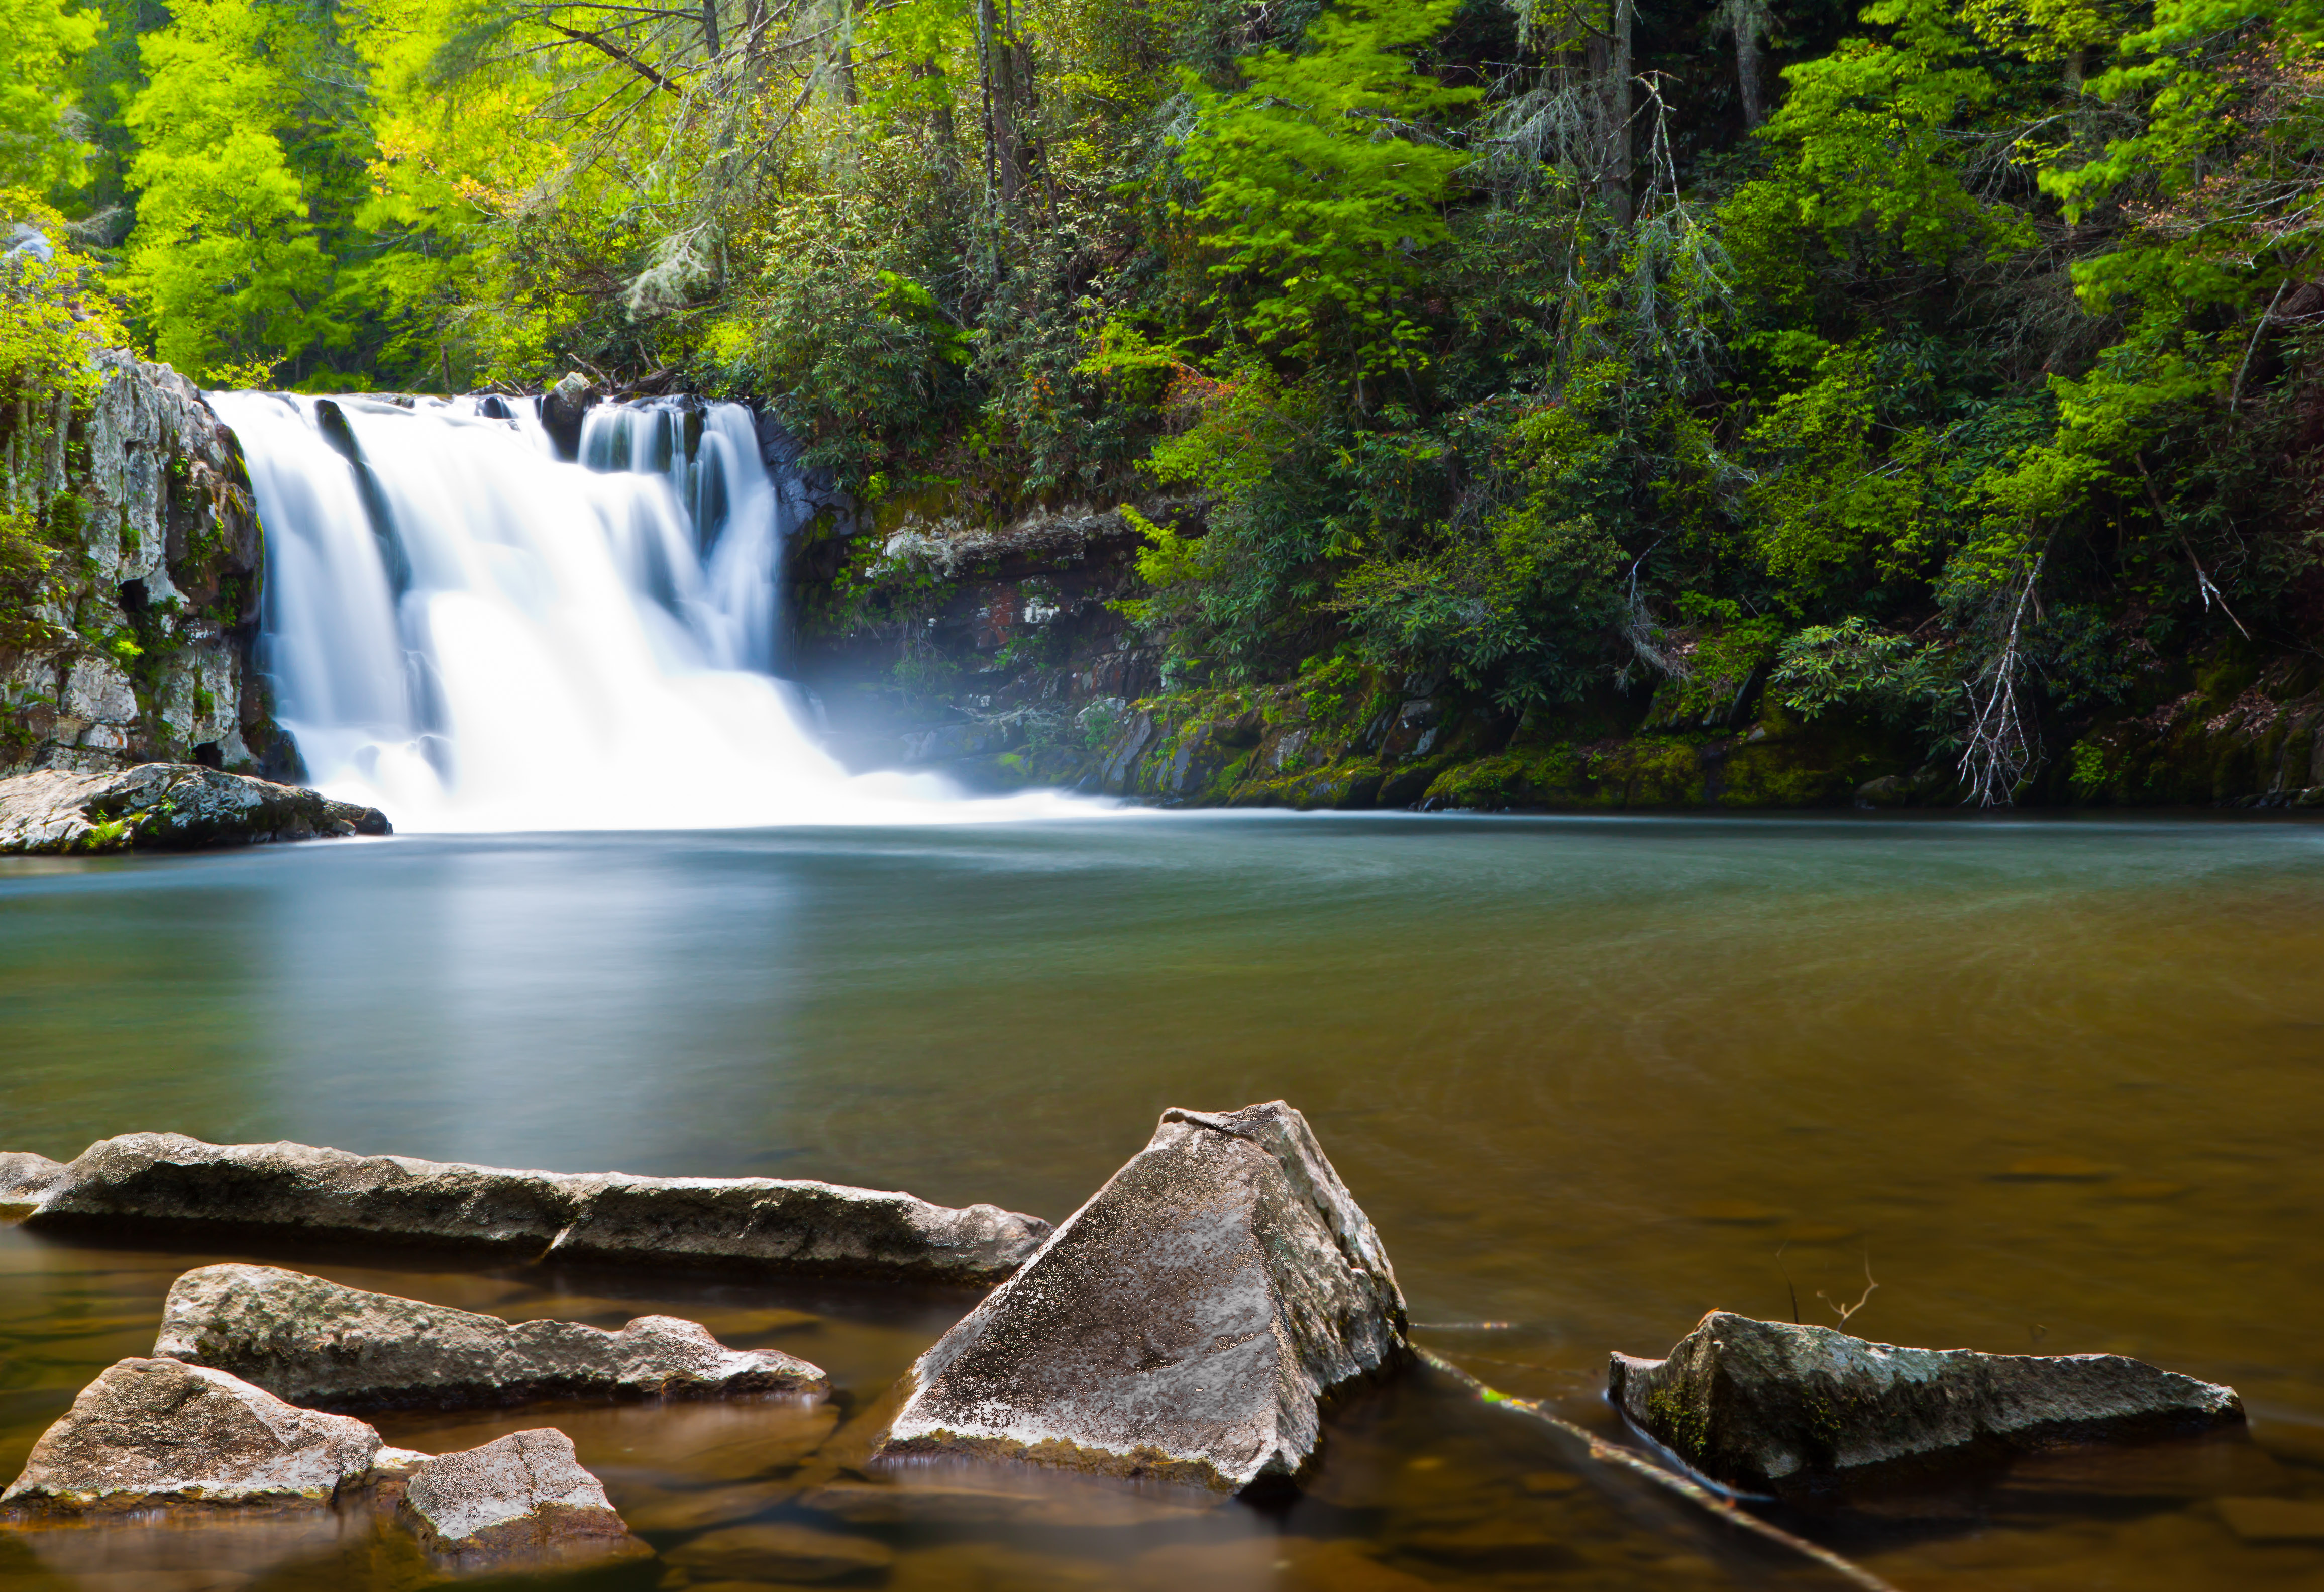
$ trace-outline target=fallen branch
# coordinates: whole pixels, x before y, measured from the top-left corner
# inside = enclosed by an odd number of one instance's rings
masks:
[[[1765,1521],[1693,1479],[1663,1468],[1632,1451],[1607,1442],[1576,1424],[1549,1412],[1540,1402],[1503,1393],[1430,1350],[1415,1347],[1424,1364],[1457,1380],[1485,1402],[1538,1421],[1586,1445],[1589,1458],[1626,1470],[1683,1499],[1731,1525],[1814,1561],[1866,1592],[1901,1592],[1893,1584],[1831,1550]]]

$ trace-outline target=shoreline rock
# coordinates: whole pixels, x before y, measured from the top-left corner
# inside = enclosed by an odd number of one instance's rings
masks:
[[[102,1372],[35,1443],[23,1472],[0,1497],[0,1503],[75,1511],[146,1507],[158,1504],[249,1506],[325,1506],[348,1486],[362,1484],[386,1449],[378,1431],[360,1420],[300,1408],[224,1372],[165,1359],[129,1358]]]
[[[64,1174],[66,1165],[34,1153],[21,1152],[0,1152],[0,1208],[32,1206]]]
[[[388,835],[392,827],[379,810],[336,801],[316,791],[192,764],[144,764],[119,772],[92,773],[45,770],[0,780],[0,854],[65,854],[262,844],[337,837]]]
[[[805,1180],[692,1179],[517,1171],[350,1152],[290,1143],[215,1145],[175,1134],[125,1134],[91,1145],[46,1190],[25,1222],[37,1229],[134,1224],[205,1230],[293,1232],[309,1238],[432,1245],[520,1253],[533,1260],[725,1267],[779,1273],[868,1276],[954,1285],[990,1285],[1012,1273],[1050,1233],[1047,1222],[981,1203],[961,1209],[936,1206],[907,1193],[867,1190]]]
[[[410,1472],[396,1512],[430,1553],[456,1558],[466,1568],[540,1569],[650,1555],[653,1550],[631,1533],[596,1477],[579,1464],[571,1439],[554,1428],[540,1428],[511,1434],[475,1448],[425,1459]]]
[[[1830,1328],[1769,1322],[1712,1310],[1661,1361],[1611,1356],[1608,1397],[1631,1421],[1702,1473],[1725,1484],[1754,1491],[1812,1492],[1877,1475],[2078,1442],[2134,1440],[2242,1424],[2244,1410],[2236,1392],[2114,1355],[2035,1356],[1904,1347],[1863,1340]]]
[[[918,1361],[880,1457],[947,1455],[1024,1460],[1084,1471],[1176,1481],[1224,1492],[1296,1483],[1316,1454],[1323,1402],[1337,1390],[1390,1369],[1408,1356],[1404,1301],[1376,1231],[1333,1171],[1301,1114],[1278,1100],[1226,1114],[1167,1110],[1150,1143],[1055,1233],[1039,1253]]]
[[[779,1393],[826,1394],[829,1381],[820,1368],[778,1350],[733,1351],[696,1323],[666,1316],[639,1317],[614,1332],[569,1321],[535,1320],[512,1325],[497,1318],[347,1287],[284,1269],[222,1263],[186,1273],[170,1290],[153,1356],[225,1371],[293,1402],[315,1408],[456,1408],[555,1398],[664,1398]]]

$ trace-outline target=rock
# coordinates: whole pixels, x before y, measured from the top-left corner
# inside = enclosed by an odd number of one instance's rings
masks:
[[[429,1552],[515,1568],[649,1556],[652,1550],[631,1534],[598,1482],[578,1461],[571,1440],[560,1431],[545,1428],[515,1432],[474,1449],[432,1458],[414,1469],[398,1508],[398,1518],[412,1528]]]
[[[765,1273],[864,1275],[957,1284],[988,1284],[1011,1273],[1049,1234],[1048,1223],[982,1204],[959,1210],[935,1206],[905,1193],[868,1191],[809,1181],[658,1178],[502,1170],[282,1143],[219,1146],[172,1134],[134,1134],[98,1142],[74,1161],[26,1220],[35,1227],[144,1223],[246,1230],[294,1229],[309,1237],[452,1245],[600,1263],[711,1265]]]
[[[710,1532],[671,1551],[667,1557],[672,1566],[687,1572],[696,1582],[731,1578],[753,1582],[816,1583],[885,1571],[894,1563],[894,1551],[877,1541],[816,1531],[803,1526],[779,1522],[733,1526]]]
[[[1116,1475],[1164,1477],[1227,1491],[1296,1480],[1315,1454],[1323,1397],[1406,1358],[1405,1304],[1377,1234],[1334,1172],[1300,1113],[1277,1101],[1222,1115],[1167,1110],[1152,1140],[1053,1236],[1038,1254],[918,1360],[881,1454],[948,1453],[1022,1459]]]
[[[314,791],[190,764],[147,764],[117,773],[78,773],[51,769],[0,781],[0,853],[66,853],[143,847],[181,848],[392,832],[387,818],[376,810],[333,800]]]
[[[92,361],[101,384],[97,393],[17,405],[12,445],[18,497],[33,504],[69,498],[74,512],[52,517],[48,532],[60,555],[26,616],[37,622],[23,651],[6,659],[0,702],[0,774],[45,770],[112,773],[151,761],[194,762],[241,772],[294,763],[257,671],[246,668],[261,594],[263,540],[239,444],[193,384],[168,366],[142,363],[123,350],[106,350]],[[91,648],[83,637],[135,631],[144,649],[134,683],[107,651]]]
[[[540,418],[560,459],[570,462],[578,458],[584,417],[587,409],[597,401],[598,393],[587,378],[577,373],[568,373],[545,393],[540,403]]]
[[[379,1433],[362,1421],[301,1409],[223,1372],[169,1359],[123,1359],[98,1376],[34,1445],[23,1473],[0,1498],[0,1502],[71,1509],[140,1507],[166,1503],[219,1504],[321,1504],[367,1476],[383,1446]]]
[[[28,1152],[0,1152],[0,1206],[33,1204],[66,1171],[64,1164]]]
[[[736,1393],[827,1392],[827,1380],[818,1367],[779,1351],[731,1351],[695,1322],[665,1316],[640,1317],[615,1332],[559,1320],[530,1320],[513,1326],[496,1318],[346,1287],[284,1269],[220,1263],[180,1276],[169,1292],[154,1356],[223,1369],[294,1402],[328,1408],[376,1406],[452,1408],[547,1398],[702,1396]]]
[[[1608,1396],[1634,1423],[1702,1472],[1721,1482],[1751,1490],[1812,1491],[1887,1470],[2085,1441],[2129,1439],[2240,1424],[2245,1413],[2236,1392],[2114,1355],[2027,1356],[1902,1347],[1862,1340],[1830,1328],[1767,1322],[1713,1310],[1661,1362],[1612,1356]]]

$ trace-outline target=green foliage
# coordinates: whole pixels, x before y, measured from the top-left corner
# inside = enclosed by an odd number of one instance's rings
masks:
[[[1473,690],[1498,684],[1497,698],[1511,708],[1577,698],[1594,673],[1605,631],[1616,623],[1623,606],[1618,580],[1627,561],[1620,548],[1587,517],[1552,522],[1545,504],[1535,502],[1501,515],[1474,540],[1463,540],[1431,555],[1366,562],[1342,579],[1335,606],[1346,615],[1357,641],[1377,662],[1396,663],[1415,660],[1445,670]]]
[[[1479,88],[1447,87],[1415,70],[1407,51],[1440,33],[1457,8],[1457,0],[1344,0],[1308,28],[1302,50],[1270,50],[1236,63],[1246,88],[1231,95],[1213,91],[1190,69],[1183,76],[1195,119],[1178,153],[1178,168],[1202,192],[1194,202],[1175,207],[1212,255],[1207,266],[1225,319],[1261,344],[1282,343],[1294,356],[1323,357],[1327,337],[1341,339],[1339,353],[1360,372],[1420,361],[1422,331],[1397,301],[1420,278],[1422,253],[1452,236],[1437,208],[1467,155],[1426,136],[1425,125],[1481,97]]]
[[[1860,616],[1852,616],[1837,625],[1807,626],[1784,642],[1769,683],[1785,708],[1809,720],[1832,710],[1866,709],[1895,722],[1940,715],[1958,690],[1936,650],[1901,635],[1881,633]]]
[[[84,174],[88,147],[76,123],[71,76],[79,57],[96,43],[101,18],[91,6],[69,0],[11,0],[0,8],[0,190],[28,190],[61,199]]]

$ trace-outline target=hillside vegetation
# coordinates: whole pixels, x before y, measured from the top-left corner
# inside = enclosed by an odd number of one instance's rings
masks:
[[[1912,746],[1961,799],[2006,802],[2045,775],[2092,791],[2118,780],[2103,726],[2189,690],[2190,661],[2305,691],[2324,604],[2319,570],[2318,176],[2324,10],[2315,0],[1878,0],[1858,12],[1812,0],[14,0],[0,28],[0,176],[12,214],[45,225],[58,257],[12,264],[0,377],[22,395],[60,390],[115,311],[144,349],[208,383],[446,391],[588,373],[610,387],[716,392],[770,406],[861,506],[837,587],[858,619],[915,600],[881,537],[907,511],[992,523],[1043,505],[1129,504],[1145,537],[1126,611],[1182,694],[1425,675],[1513,718],[1631,692],[1665,722],[1707,723],[1751,690],[1803,724],[1831,716]],[[38,580],[43,508],[17,503],[0,532],[0,579]]]

